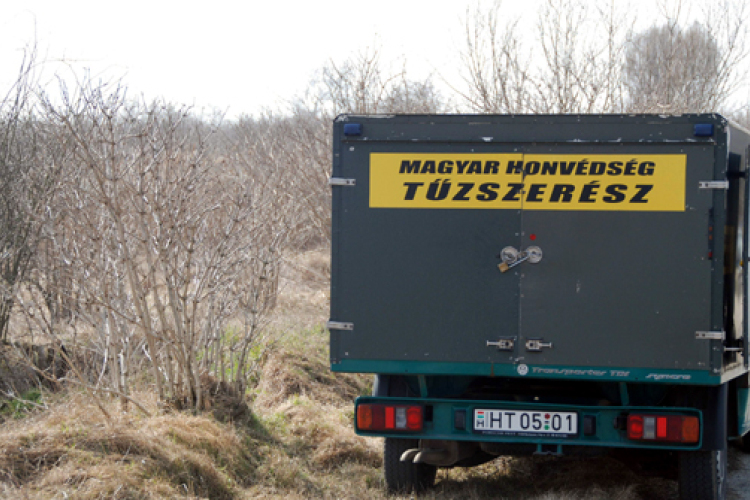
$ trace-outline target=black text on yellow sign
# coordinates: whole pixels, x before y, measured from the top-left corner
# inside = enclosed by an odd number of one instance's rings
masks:
[[[370,208],[441,208],[621,211],[685,211],[685,196],[686,154],[598,155],[543,154],[539,155],[507,154],[446,154],[371,153],[370,158]]]

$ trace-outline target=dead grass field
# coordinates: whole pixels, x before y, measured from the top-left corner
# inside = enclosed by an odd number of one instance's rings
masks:
[[[154,416],[146,417],[135,409],[123,414],[114,400],[107,404],[110,421],[87,396],[74,390],[45,396],[47,409],[33,409],[5,420],[0,428],[0,497],[38,499],[66,498],[85,499],[113,498],[124,499],[187,498],[236,499],[265,498],[303,499],[312,498],[385,498],[380,440],[356,436],[352,429],[353,399],[371,390],[370,376],[331,373],[328,368],[327,334],[320,326],[326,316],[328,259],[324,254],[316,252],[300,256],[291,263],[284,277],[274,329],[279,332],[271,342],[258,384],[248,396],[251,410],[230,422],[218,421],[212,413],[197,415],[160,407],[146,390],[136,395]],[[548,500],[603,499],[629,500],[677,498],[676,481],[637,473],[610,458],[581,459],[541,457],[518,459],[502,457],[477,468],[439,470],[436,488],[422,497],[429,499],[469,499],[492,498]],[[215,396],[216,411],[223,400]]]

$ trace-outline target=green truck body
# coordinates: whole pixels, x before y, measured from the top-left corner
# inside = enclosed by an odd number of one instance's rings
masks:
[[[431,483],[435,467],[472,465],[500,455],[531,453],[585,453],[627,449],[674,456],[679,465],[681,498],[723,498],[727,439],[742,439],[749,431],[747,334],[748,173],[750,134],[717,114],[671,116],[579,115],[541,116],[461,115],[339,116],[334,123],[330,349],[332,371],[377,374],[373,395],[356,400],[358,433],[386,437],[386,478],[390,490],[418,490]]]

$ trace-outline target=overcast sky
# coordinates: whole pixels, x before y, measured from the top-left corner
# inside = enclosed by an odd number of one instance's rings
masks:
[[[17,73],[23,48],[36,40],[44,83],[52,80],[55,74],[81,74],[85,69],[106,80],[122,78],[131,96],[142,95],[149,99],[161,96],[172,102],[194,105],[198,109],[214,108],[228,111],[230,116],[257,112],[265,107],[278,107],[298,93],[303,92],[314,72],[331,59],[339,61],[366,47],[380,46],[383,61],[405,60],[412,78],[421,78],[431,73],[450,80],[455,77],[463,36],[463,21],[468,7],[476,4],[476,0],[402,0],[354,1],[215,0],[200,2],[161,0],[108,1],[104,0],[0,0],[0,90],[6,90]],[[523,15],[533,22],[539,0],[504,1],[503,12],[510,16]],[[629,6],[653,5],[653,0],[630,0]],[[532,38],[534,33],[518,33]]]
[[[469,2],[442,1],[380,0],[376,2],[252,0],[238,1],[213,0],[209,2],[72,0],[31,0],[16,2],[4,1],[0,23],[0,74],[5,88],[17,72],[22,48],[36,39],[41,59],[48,61],[43,76],[48,80],[57,72],[65,73],[67,65],[79,72],[85,68],[105,78],[122,77],[130,92],[150,97],[165,96],[171,101],[230,110],[231,114],[252,113],[265,106],[273,106],[303,90],[313,73],[329,59],[340,60],[366,46],[381,45],[386,59],[406,57],[409,67],[423,74],[457,56],[456,43],[461,33],[461,19]]]

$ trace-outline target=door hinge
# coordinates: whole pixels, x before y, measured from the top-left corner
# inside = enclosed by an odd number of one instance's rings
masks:
[[[725,331],[697,331],[695,334],[695,338],[699,340],[725,340]]]
[[[729,181],[724,180],[722,181],[699,181],[699,189],[718,189],[729,190]]]
[[[348,322],[328,321],[325,326],[329,330],[345,330],[350,331],[354,329],[354,323]]]
[[[342,178],[331,177],[329,180],[329,185],[332,186],[355,186],[356,184],[356,179],[352,179]]]

